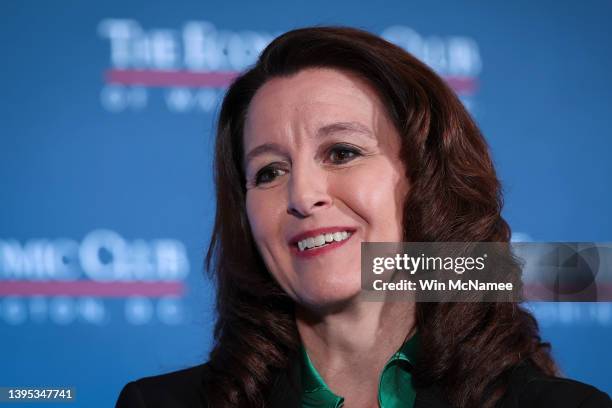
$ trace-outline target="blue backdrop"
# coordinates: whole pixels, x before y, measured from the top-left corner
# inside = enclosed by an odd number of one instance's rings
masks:
[[[105,2],[11,2],[3,5],[0,28],[3,54],[0,111],[0,386],[70,386],[78,388],[75,407],[112,406],[123,383],[138,377],[179,369],[205,361],[210,348],[213,323],[211,284],[203,277],[203,258],[214,214],[211,162],[215,116],[226,85],[236,73],[247,67],[271,38],[294,27],[315,24],[346,24],[373,31],[407,48],[443,75],[475,116],[489,142],[505,191],[505,213],[518,241],[611,241],[611,138],[612,54],[610,50],[612,3],[603,1],[584,2],[518,1],[499,3],[438,1],[369,3],[312,1],[299,4],[226,1],[225,7],[194,1],[179,3],[113,0]],[[531,304],[565,374],[612,392],[612,304]]]

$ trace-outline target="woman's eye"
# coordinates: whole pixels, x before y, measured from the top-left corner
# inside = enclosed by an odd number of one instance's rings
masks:
[[[274,167],[266,167],[259,171],[256,176],[255,181],[255,185],[265,184],[273,181],[276,177],[281,176],[286,172],[282,169]]]
[[[358,148],[342,145],[338,145],[328,149],[328,160],[334,164],[341,164],[346,163],[352,160],[356,157],[362,155]],[[287,170],[277,167],[273,163],[263,168],[256,174],[254,181],[255,186],[258,186],[262,184],[267,184],[272,182],[277,178],[286,174]]]
[[[331,162],[338,163],[345,163],[353,159],[361,153],[354,148],[347,147],[343,146],[338,146],[331,149],[329,154]]]

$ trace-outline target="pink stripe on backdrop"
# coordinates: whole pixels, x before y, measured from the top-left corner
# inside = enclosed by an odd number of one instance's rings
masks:
[[[105,76],[106,83],[112,84],[131,85],[150,87],[227,87],[240,73],[236,71],[219,71],[203,72],[179,70],[170,71],[152,70],[126,70],[112,69],[106,71]],[[478,88],[476,79],[472,77],[454,76],[448,76],[444,78],[450,86],[458,93],[464,95],[473,94]]]
[[[472,77],[446,76],[444,78],[447,83],[453,90],[459,94],[464,95],[470,95],[475,93],[478,89],[478,83],[476,79]]]
[[[54,296],[59,295],[74,296],[78,297],[83,296],[112,297],[141,296],[155,297],[168,296],[178,296],[183,295],[185,288],[183,282],[107,282],[85,281],[0,281],[0,296],[22,296],[45,295]]]
[[[153,87],[171,87],[175,86],[196,87],[226,87],[238,76],[238,72],[229,71],[225,72],[221,71],[205,72],[183,71],[136,70],[108,70],[105,75],[107,83],[121,84],[126,85],[137,85]]]

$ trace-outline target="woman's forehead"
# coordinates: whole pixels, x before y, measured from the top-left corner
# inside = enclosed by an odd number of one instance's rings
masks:
[[[288,133],[304,132],[313,136],[320,128],[335,123],[357,123],[369,128],[373,131],[384,112],[384,108],[377,95],[370,85],[353,73],[329,68],[309,68],[289,77],[274,78],[265,83],[257,92],[250,103],[245,124],[245,145],[265,137],[282,136]]]

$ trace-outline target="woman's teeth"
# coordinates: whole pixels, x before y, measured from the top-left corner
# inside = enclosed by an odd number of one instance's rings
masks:
[[[351,236],[351,232],[346,231],[337,232],[322,234],[312,237],[307,238],[298,242],[298,247],[300,251],[317,247],[323,246],[334,241],[338,241],[337,242],[345,240]]]

